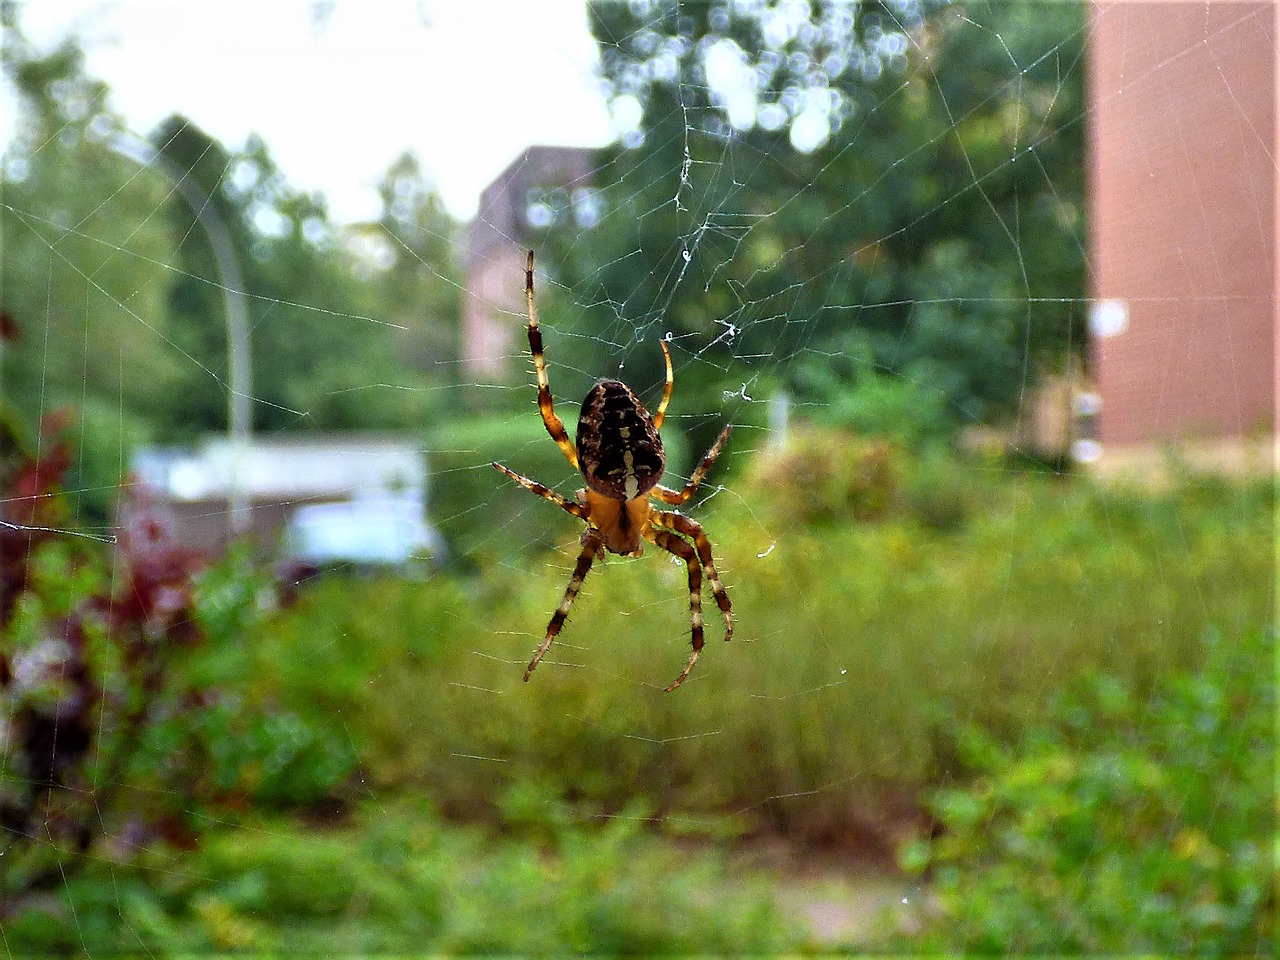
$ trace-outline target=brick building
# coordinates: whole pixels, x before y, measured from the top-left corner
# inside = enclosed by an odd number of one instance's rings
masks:
[[[1095,0],[1090,7],[1089,87],[1092,371],[1100,400],[1097,429],[1102,467],[1149,461],[1150,452],[1175,441],[1194,461],[1230,468],[1271,466],[1276,423],[1277,235],[1277,4],[1212,0]]]
[[[494,376],[508,368],[507,358],[518,350],[524,304],[522,278],[531,230],[551,225],[560,216],[571,215],[580,221],[590,218],[589,202],[594,150],[571,147],[534,146],[527,149],[492,182],[481,195],[478,213],[468,229],[464,266],[464,297],[462,309],[462,358],[468,377]]]

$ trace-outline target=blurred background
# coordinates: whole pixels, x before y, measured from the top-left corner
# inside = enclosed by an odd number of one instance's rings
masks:
[[[1272,3],[994,2],[799,0],[484,2],[293,0],[212,6],[135,0],[7,1],[0,104],[0,943],[15,954],[366,951],[673,953],[875,950],[1269,953],[1275,903],[1274,564],[1277,19]],[[704,525],[735,611],[733,642],[712,622],[701,661],[678,691],[663,693],[689,655],[686,571],[660,551],[596,564],[564,630],[528,684],[520,677],[570,579],[582,526],[490,469],[495,460],[570,497],[581,484],[542,426],[525,335],[524,260],[532,248],[551,387],[566,425],[597,378],[622,378],[652,405],[661,397],[667,341],[676,387],[663,430],[669,485],[681,487],[726,422],[733,437],[687,512]]]

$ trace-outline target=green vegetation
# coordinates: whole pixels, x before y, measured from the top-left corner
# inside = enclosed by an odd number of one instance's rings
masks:
[[[919,472],[900,452],[891,469],[914,480],[894,485],[880,521],[850,525],[847,513],[813,527],[797,524],[792,500],[816,493],[808,483],[735,484],[701,512],[733,600],[740,633],[724,646],[711,619],[707,649],[689,681],[674,695],[661,692],[682,665],[688,643],[682,569],[657,557],[611,561],[590,575],[568,626],[527,686],[519,678],[564,587],[578,530],[564,517],[544,517],[562,530],[564,552],[531,565],[514,548],[478,582],[320,582],[296,610],[251,644],[275,697],[293,691],[290,709],[342,712],[374,784],[426,790],[453,817],[493,820],[498,798],[517,783],[534,782],[550,794],[613,814],[643,796],[671,831],[702,833],[779,830],[796,839],[827,840],[867,832],[866,819],[888,836],[897,825],[878,822],[878,811],[966,773],[956,722],[979,725],[1007,744],[1044,717],[1047,695],[1097,671],[1112,674],[1150,697],[1172,672],[1204,662],[1206,627],[1232,638],[1271,621],[1271,490],[1192,480],[1157,496],[1038,476],[1001,479],[1002,467],[973,465]]]
[[[152,844],[188,845],[203,833],[210,811],[253,804],[264,810],[312,803],[331,796],[349,776],[357,759],[347,743],[322,734],[322,728],[263,699],[247,698],[248,676],[239,644],[255,619],[261,580],[244,574],[242,556],[193,577],[190,557],[174,547],[155,515],[140,514],[122,537],[114,576],[93,556],[51,536],[24,558],[21,576],[1,579],[3,645],[0,649],[0,826],[0,902],[14,903],[64,884],[67,878],[102,857],[123,856]],[[16,538],[8,528],[0,543],[10,558],[18,556]]]
[[[931,804],[944,829],[939,840],[908,845],[902,859],[911,869],[930,869],[943,909],[929,937],[928,946],[979,952],[1076,953],[1266,956],[1274,953],[1276,893],[1274,635],[1258,630],[1228,636],[1206,633],[1204,664],[1195,672],[1169,674],[1150,697],[1112,676],[1089,676],[1058,702],[1048,719],[1026,731],[1013,746],[997,743],[979,728],[966,737],[966,753],[981,776],[970,786],[938,792]]]
[[[545,843],[500,838],[442,823],[426,802],[368,801],[339,822],[248,820],[234,830],[211,828],[197,851],[185,854],[153,850],[129,863],[97,862],[60,889],[57,898],[0,920],[1,941],[13,951],[143,951],[165,955],[230,951],[286,956],[302,953],[347,954],[368,951],[478,953],[688,954],[708,951],[737,954],[780,949],[798,943],[802,934],[779,915],[762,883],[730,876],[716,857],[681,853],[645,835],[639,808],[598,828],[584,829],[564,819],[544,821]]]
[[[1013,472],[995,462],[922,459],[884,441],[857,442],[812,432],[795,448],[777,451],[697,511],[714,541],[735,606],[740,633],[726,646],[714,634],[691,679],[675,694],[662,693],[688,649],[682,570],[655,557],[610,563],[590,578],[573,620],[527,686],[519,676],[566,581],[576,528],[553,511],[568,550],[535,557],[512,545],[479,577],[437,576],[421,582],[329,577],[276,613],[247,615],[242,576],[207,579],[195,598],[206,643],[174,676],[217,686],[219,697],[194,712],[167,715],[124,778],[167,785],[165,808],[182,814],[139,853],[114,843],[128,821],[113,822],[65,879],[3,919],[7,944],[169,950],[341,943],[352,949],[395,949],[408,938],[443,949],[653,951],[799,945],[805,935],[784,925],[768,891],[728,881],[714,851],[763,836],[926,868],[948,910],[930,942],[1155,950],[1193,943],[1254,944],[1270,934],[1257,917],[1268,900],[1270,674],[1260,667],[1271,641],[1272,488],[1185,477],[1161,494],[1100,488],[1084,480]],[[843,453],[817,481],[800,460],[814,444]],[[207,758],[205,775],[175,781],[166,757]],[[1130,908],[1151,921],[1123,939]],[[1068,932],[1051,933],[1064,911],[1078,916]],[[1027,903],[1005,895],[1026,885]]]

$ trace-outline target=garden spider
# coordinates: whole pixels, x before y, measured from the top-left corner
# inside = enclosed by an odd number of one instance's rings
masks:
[[[657,412],[651,416],[633,390],[618,380],[602,379],[592,387],[583,402],[576,434],[576,450],[554,410],[534,301],[533,278],[534,253],[528,251],[525,286],[528,314],[527,331],[538,383],[538,406],[546,429],[570,464],[581,473],[587,485],[572,502],[540,483],[520,475],[493,461],[492,466],[529,490],[588,523],[580,538],[582,549],[563,600],[547,626],[546,635],[524,674],[526,683],[559,632],[593,562],[602,550],[632,557],[642,554],[642,537],[684,561],[688,571],[692,653],[682,672],[665,690],[670,693],[686,679],[704,646],[704,627],[701,609],[701,588],[704,569],[726,624],[726,641],[732,638],[731,604],[716,571],[709,542],[699,523],[677,512],[656,509],[647,498],[651,496],[672,506],[687,502],[716,460],[733,427],[726,425],[683,489],[674,491],[658,484],[666,463],[659,431],[675,384],[670,354],[665,341],[660,341],[666,364],[666,384]]]

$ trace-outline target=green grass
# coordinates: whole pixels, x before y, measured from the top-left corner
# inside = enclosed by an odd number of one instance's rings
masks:
[[[423,581],[331,577],[314,585],[296,606],[214,630],[230,639],[209,652],[229,722],[205,731],[212,753],[263,767],[238,805],[193,799],[183,807],[201,842],[192,852],[155,847],[134,860],[110,837],[51,897],[0,910],[0,944],[9,951],[333,953],[388,951],[666,953],[795,950],[812,946],[765,889],[727,867],[716,851],[751,833],[887,856],[904,849],[914,866],[960,864],[960,884],[938,890],[968,904],[971,875],[997,906],[1046,871],[988,844],[982,821],[964,820],[966,789],[1003,784],[998,817],[1046,825],[1036,849],[1062,867],[1060,893],[995,920],[1034,932],[1039,905],[1052,917],[1085,887],[1067,882],[1082,869],[1020,785],[1043,782],[1040,746],[1080,757],[1100,737],[1145,777],[1145,743],[1176,761],[1181,743],[1192,743],[1182,774],[1154,783],[1166,812],[1185,799],[1208,803],[1252,753],[1215,753],[1216,736],[1190,737],[1189,719],[1161,706],[1200,691],[1190,679],[1243,636],[1270,650],[1274,569],[1271,489],[1189,478],[1163,493],[1139,493],[967,464],[905,467],[878,448],[873,472],[855,451],[849,473],[797,490],[782,473],[747,476],[693,511],[708,530],[733,601],[739,632],[726,646],[712,617],[706,652],[683,688],[663,693],[688,656],[684,570],[661,555],[611,561],[592,573],[570,623],[528,685],[520,676],[569,577],[578,528],[532,497],[562,549],[532,554],[513,544],[474,575],[444,573]],[[1243,884],[1230,859],[1200,863],[1194,857],[1227,844],[1212,828],[1237,822],[1234,812],[1180,832],[1153,818],[1149,837],[1190,854],[1165,875],[1118,840],[1095,843],[1092,859],[1135,896],[1166,875],[1193,888],[1201,867]],[[1123,689],[1123,716],[1085,710],[1066,747],[1043,732],[1061,730],[1060,692]],[[267,811],[331,788],[333,763],[356,764],[339,792],[344,814],[319,822]],[[1047,786],[1049,800],[1114,784],[1106,753]],[[238,704],[266,706],[281,719],[256,747],[234,721]],[[938,850],[917,845],[926,814],[946,823],[957,845]],[[1029,932],[1019,943],[1105,945],[1119,940],[1038,940]],[[1119,839],[1129,824],[1120,801],[1112,828]],[[976,932],[967,943],[996,944],[1001,935]],[[943,929],[930,945],[954,943]]]
[[[972,723],[1009,742],[1043,718],[1048,696],[1082,676],[1105,671],[1147,696],[1171,673],[1202,661],[1207,627],[1230,637],[1271,621],[1273,561],[1270,489],[1195,481],[1159,496],[1101,489],[1086,482],[1027,477],[993,483],[971,470],[910,494],[924,504],[953,501],[941,530],[926,511],[903,509],[875,522],[800,526],[748,483],[697,511],[712,539],[734,603],[738,635],[725,646],[713,607],[704,657],[679,691],[662,693],[688,656],[684,570],[661,556],[609,561],[590,575],[570,623],[527,685],[520,676],[569,577],[576,527],[549,508],[546,521],[564,531],[564,550],[530,559],[514,552],[477,580],[440,577],[424,583],[330,581],[251,643],[265,685],[294,709],[340,717],[372,784],[422,789],[452,818],[496,822],[501,816],[496,800],[518,784],[534,783],[542,793],[610,815],[642,797],[666,832],[721,835],[761,829],[821,842],[893,833],[887,809],[909,810],[923,791],[966,774],[955,731]]]
[[[383,799],[362,804],[348,821],[330,825],[251,817],[234,830],[211,824],[198,851],[177,854],[153,850],[131,864],[98,862],[73,877],[52,900],[36,901],[0,920],[0,946],[15,954],[59,952],[159,955],[207,954],[216,951],[285,956],[396,952],[636,955],[716,952],[731,954],[792,948],[803,941],[803,933],[783,917],[763,883],[732,876],[714,854],[680,852],[645,835],[639,810],[587,831],[568,823],[547,824],[543,840],[496,837],[442,823],[426,802]]]

